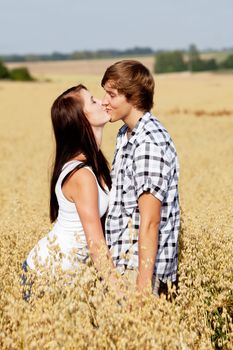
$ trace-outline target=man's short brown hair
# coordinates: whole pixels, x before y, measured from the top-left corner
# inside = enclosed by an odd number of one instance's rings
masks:
[[[146,111],[150,111],[153,106],[154,85],[154,81],[153,77],[148,68],[138,61],[134,60],[122,60],[108,67],[102,79],[101,84],[103,88],[107,82],[110,84],[111,88],[117,89],[120,94],[123,94],[132,105],[139,110],[144,112]]]

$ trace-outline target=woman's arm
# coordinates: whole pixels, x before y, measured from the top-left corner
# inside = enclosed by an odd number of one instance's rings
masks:
[[[104,272],[113,272],[114,266],[108,249],[105,240],[99,212],[98,197],[98,190],[96,180],[93,174],[87,169],[83,168],[80,169],[72,175],[64,186],[65,188],[64,194],[75,203],[85,234],[90,254],[94,264],[99,271]]]

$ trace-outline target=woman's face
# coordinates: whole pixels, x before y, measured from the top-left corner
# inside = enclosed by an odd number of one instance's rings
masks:
[[[103,109],[101,101],[93,97],[89,91],[84,89],[80,90],[80,95],[83,100],[84,104],[84,112],[91,126],[96,127],[100,127],[105,125],[110,119],[110,117],[107,112]]]

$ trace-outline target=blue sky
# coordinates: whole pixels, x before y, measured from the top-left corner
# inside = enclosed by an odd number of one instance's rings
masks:
[[[154,49],[178,49],[187,48],[190,43],[195,43],[199,49],[233,47],[233,0],[121,0],[81,0],[0,0],[0,54],[49,53],[56,51],[65,52],[71,52],[77,50],[92,50],[110,48],[123,49],[135,47],[150,47]]]

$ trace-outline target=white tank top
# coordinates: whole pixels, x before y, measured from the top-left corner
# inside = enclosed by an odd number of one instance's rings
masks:
[[[57,264],[61,265],[62,269],[65,270],[76,268],[80,262],[85,262],[89,255],[85,234],[76,208],[75,204],[67,199],[62,192],[62,182],[66,175],[68,175],[77,166],[83,162],[76,160],[72,160],[64,165],[55,187],[55,191],[58,202],[58,215],[57,220],[52,229],[48,234],[48,235],[41,239],[31,251],[27,258],[27,263],[31,269],[36,269],[34,261],[36,255],[40,265],[45,265],[48,263],[52,265]],[[109,191],[104,192],[98,183],[97,179],[96,179],[98,190],[98,201],[100,218],[104,215],[107,210],[109,198]],[[56,258],[53,257],[54,252],[51,253],[51,249],[56,248],[57,244],[59,249],[63,256],[57,263]],[[95,175],[91,168],[87,166],[84,167],[91,171],[95,177]]]

